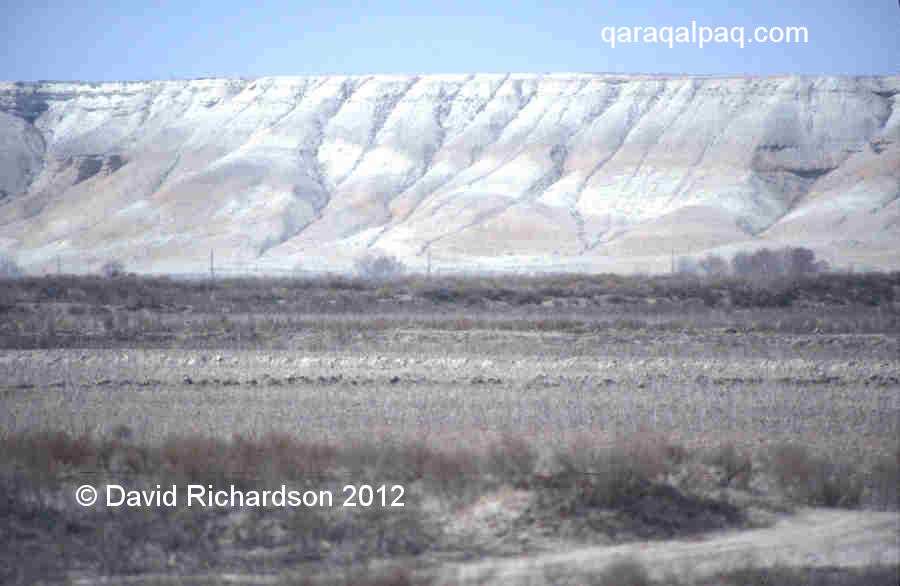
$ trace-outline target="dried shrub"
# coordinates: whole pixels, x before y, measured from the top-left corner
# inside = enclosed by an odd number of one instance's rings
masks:
[[[882,456],[873,467],[872,474],[873,496],[878,506],[900,508],[900,446],[896,446],[893,454]]]
[[[445,451],[432,446],[425,439],[387,449],[382,448],[378,470],[388,478],[405,478],[413,481],[421,480],[434,491],[446,495],[454,495],[466,498],[473,492],[478,490],[484,482],[480,468],[480,461],[478,455],[466,450]]]
[[[543,583],[556,586],[650,586],[657,583],[651,580],[647,569],[642,563],[632,558],[621,558],[614,561],[601,570],[587,570],[579,569],[576,565],[560,562],[543,565]],[[665,582],[666,586],[677,586],[682,583],[673,579]]]
[[[160,449],[161,463],[164,467],[165,474],[184,479],[192,483],[203,484],[224,484],[228,479],[225,475],[227,470],[234,466],[240,466],[239,462],[229,464],[226,453],[227,443],[220,441],[197,436],[195,437],[170,437],[162,445]]]
[[[101,268],[101,272],[104,276],[108,278],[112,278],[117,277],[123,275],[125,270],[124,265],[121,261],[117,260],[113,260],[105,263]]]
[[[877,565],[859,568],[815,567],[792,567],[777,565],[773,567],[758,567],[750,566],[736,569],[715,575],[712,582],[724,586],[892,586],[898,583],[899,566]]]
[[[398,259],[394,256],[382,251],[370,251],[361,256],[354,261],[354,267],[358,275],[365,279],[392,279],[403,275],[406,271],[406,266]]]
[[[254,439],[237,435],[229,442],[197,436],[189,437],[171,437],[164,442],[160,449],[160,458],[167,473],[182,477],[196,483],[233,484],[243,487],[266,486],[277,481],[300,478],[309,474],[321,474],[332,470],[337,456],[337,449],[331,445],[312,442],[300,442],[285,434],[273,433]]]
[[[278,582],[279,586],[428,586],[435,583],[433,579],[417,576],[412,570],[401,567],[387,567],[389,568],[377,569],[369,568],[353,570],[334,576],[319,578],[306,577],[298,580],[289,580],[282,582]]]
[[[698,261],[699,268],[709,277],[721,277],[727,275],[729,271],[729,263],[723,257],[712,254],[709,254]]]
[[[25,276],[25,272],[17,262],[11,257],[5,254],[0,254],[0,278],[6,279],[19,278]]]
[[[588,506],[609,507],[618,507],[644,495],[656,480],[667,473],[671,465],[669,458],[670,450],[667,443],[657,439],[639,436],[604,446],[593,446],[587,437],[579,438],[569,449],[556,453],[559,480],[575,484],[577,501]]]
[[[752,457],[750,452],[739,450],[732,441],[721,445],[713,450],[706,458],[707,464],[720,468],[723,474],[721,481],[722,486],[734,485],[738,488],[746,490],[752,477],[753,467]]]
[[[783,490],[791,497],[805,504],[817,506],[852,508],[859,505],[862,499],[863,483],[854,466],[845,462],[831,461],[823,457],[814,455],[804,446],[794,443],[783,443],[770,448],[768,456],[770,470],[779,486]]]
[[[788,277],[792,279],[827,271],[830,265],[825,261],[816,261],[814,251],[804,247],[793,247],[789,246],[774,250],[762,248],[752,253],[744,252],[737,253],[732,259],[732,270],[736,276],[758,280],[776,279],[782,277]]]
[[[510,434],[505,434],[500,439],[489,446],[486,455],[486,463],[487,472],[502,481],[516,485],[528,483],[533,475],[538,457],[537,451],[527,442]]]
[[[86,434],[76,436],[60,431],[26,432],[8,435],[3,440],[0,450],[6,463],[18,462],[31,472],[41,475],[54,476],[69,470],[89,468],[97,468],[100,462],[101,447],[98,441]]]

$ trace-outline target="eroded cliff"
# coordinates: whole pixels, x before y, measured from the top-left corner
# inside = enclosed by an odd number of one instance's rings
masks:
[[[827,77],[723,78],[561,74],[480,74],[476,75],[221,79],[90,84],[53,82],[0,84],[0,245],[36,271],[62,258],[69,270],[88,270],[113,257],[138,270],[202,271],[213,248],[221,265],[342,270],[367,246],[391,251],[415,268],[431,262],[444,268],[665,269],[672,255],[790,243],[809,245],[835,263],[900,269],[900,77],[837,78]]]

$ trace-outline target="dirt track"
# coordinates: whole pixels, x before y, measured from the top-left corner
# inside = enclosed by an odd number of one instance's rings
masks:
[[[508,560],[489,560],[445,569],[443,583],[507,585],[552,583],[540,580],[546,575],[595,572],[621,558],[632,558],[645,564],[654,579],[661,579],[668,575],[699,578],[749,564],[764,567],[779,565],[802,567],[818,567],[829,566],[856,567],[880,563],[900,564],[900,515],[893,512],[868,512],[807,509],[784,518],[772,527],[747,531],[733,531],[707,535],[702,539],[687,541],[641,542],[609,547],[590,547],[568,552]]]
[[[680,580],[695,580],[749,565],[755,567],[861,567],[876,564],[895,565],[900,563],[900,514],[894,512],[846,511],[819,509],[805,509],[792,516],[787,516],[771,527],[747,531],[728,531],[689,541],[636,542],[624,545],[580,548],[572,551],[509,559],[487,559],[475,563],[447,565],[438,569],[437,584],[500,586],[526,585],[537,586],[574,582],[578,577],[601,571],[616,560],[631,559],[644,563],[654,580],[676,575]],[[184,576],[149,575],[109,578],[104,584],[282,584],[289,576],[240,575],[231,573]],[[94,584],[89,580],[74,580],[75,584]]]

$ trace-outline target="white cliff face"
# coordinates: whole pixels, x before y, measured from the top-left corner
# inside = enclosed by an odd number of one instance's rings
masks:
[[[219,264],[343,270],[368,246],[388,250],[413,267],[423,267],[429,255],[437,266],[476,269],[519,267],[553,270],[667,269],[670,255],[791,243],[811,246],[836,263],[900,269],[900,78],[729,78],[556,74],[227,79],[115,83],[0,83],[0,245],[37,271],[62,257],[68,270],[87,270],[113,257],[138,270],[201,271],[212,248]]]

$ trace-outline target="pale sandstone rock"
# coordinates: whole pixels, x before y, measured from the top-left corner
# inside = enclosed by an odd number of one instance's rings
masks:
[[[668,270],[671,256],[789,243],[809,245],[835,265],[894,268],[900,264],[900,77],[801,77],[733,78],[591,74],[480,74],[474,75],[227,79],[107,83],[0,83],[0,249],[10,250],[31,271],[55,270],[58,256],[69,271],[94,270],[112,257],[139,271],[207,272],[210,248],[220,268],[352,270],[352,259],[368,246],[391,252],[416,270],[425,270],[430,256],[434,270]]]

